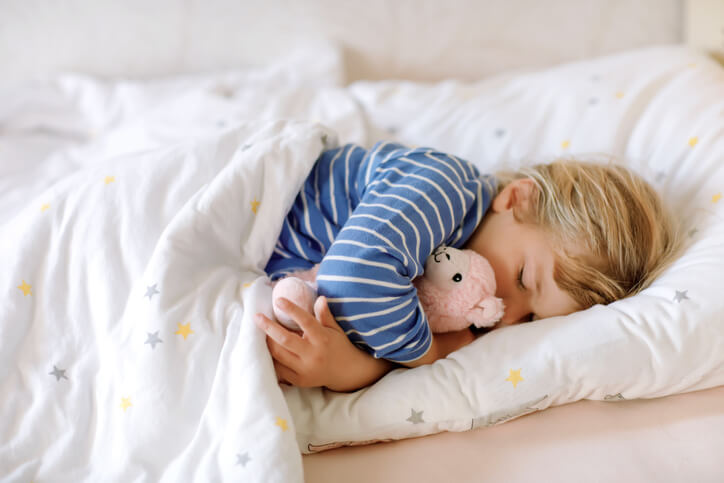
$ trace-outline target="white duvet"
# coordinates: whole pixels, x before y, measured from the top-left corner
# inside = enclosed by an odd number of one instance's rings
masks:
[[[3,481],[214,481],[225,479],[290,482],[304,479],[293,425],[271,365],[264,338],[249,318],[258,310],[268,311],[269,289],[262,274],[285,214],[316,157],[335,137],[317,124],[282,122],[248,122],[150,150],[103,159],[84,167],[69,168],[43,191],[24,200],[23,207],[0,228],[0,286],[4,300],[0,313],[1,390],[0,420],[0,470]],[[71,156],[92,155],[96,147],[81,148]]]
[[[266,67],[224,74],[146,82],[102,82],[74,74],[0,93],[0,294],[0,481],[226,481],[291,482],[304,480],[294,425],[275,377],[263,335],[249,319],[257,311],[270,312],[270,291],[262,274],[287,210],[317,156],[336,142],[336,134],[309,120],[324,119],[349,139],[361,138],[363,121],[350,97],[334,87],[340,66],[336,51],[303,52]]]

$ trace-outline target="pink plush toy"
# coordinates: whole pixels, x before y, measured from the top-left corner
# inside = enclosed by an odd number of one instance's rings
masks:
[[[413,281],[423,308],[427,316],[432,331],[438,333],[461,330],[471,325],[478,327],[490,327],[503,317],[504,305],[500,298],[495,297],[496,283],[493,269],[485,258],[471,250],[461,250],[444,246],[437,249],[426,261],[424,274]],[[282,296],[313,313],[313,305],[317,295],[314,282],[318,266],[306,271],[298,272],[277,282],[272,292],[273,302]],[[274,313],[278,321],[292,330],[300,330],[295,322],[273,304]]]

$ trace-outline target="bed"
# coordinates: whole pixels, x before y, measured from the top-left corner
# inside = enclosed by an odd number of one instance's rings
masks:
[[[707,50],[720,50],[721,10],[715,1],[548,2],[545,9],[532,0],[506,6],[491,2],[460,1],[452,9],[440,2],[180,2],[48,2],[3,2],[0,18],[0,55],[6,67],[0,80],[0,282],[4,295],[0,318],[0,481],[531,481],[722,481],[724,471],[716,452],[724,442],[724,308],[717,283],[724,268],[724,200],[724,69]],[[488,171],[561,157],[616,158],[647,178],[677,212],[685,242],[681,258],[641,295],[573,315],[494,331],[432,366],[392,372],[369,388],[347,394],[277,385],[262,335],[249,320],[255,311],[270,312],[270,289],[262,271],[286,212],[318,153],[347,141],[369,146],[380,138],[450,151]]]

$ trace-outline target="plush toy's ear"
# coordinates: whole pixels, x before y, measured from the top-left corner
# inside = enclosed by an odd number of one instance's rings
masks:
[[[504,311],[504,305],[501,299],[494,297],[487,297],[481,301],[478,305],[472,308],[465,316],[467,321],[479,328],[484,327],[492,327],[496,322],[502,318]]]
[[[494,321],[491,322],[485,315],[483,310],[479,307],[473,307],[465,316],[466,320],[470,323],[474,325],[479,328],[484,327],[489,327],[494,325]]]

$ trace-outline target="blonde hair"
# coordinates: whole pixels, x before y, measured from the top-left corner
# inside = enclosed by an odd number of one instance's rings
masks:
[[[567,292],[584,309],[596,304],[606,304],[637,293],[649,285],[669,264],[678,253],[680,242],[679,229],[672,216],[655,190],[643,179],[625,167],[611,163],[605,164],[566,160],[561,160],[551,163],[524,167],[515,172],[498,172],[499,190],[515,179],[528,178],[534,181],[537,189],[527,212],[513,211],[518,221],[536,224],[548,231],[558,249],[553,276],[559,287]],[[571,247],[581,247],[583,254],[572,252]]]

